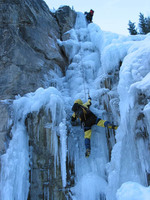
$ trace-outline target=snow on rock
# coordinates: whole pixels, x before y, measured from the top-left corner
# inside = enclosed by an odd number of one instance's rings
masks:
[[[117,199],[118,200],[149,200],[150,198],[150,187],[145,187],[139,184],[140,183],[131,182],[127,182],[123,184],[122,185],[118,190],[116,195]]]
[[[120,126],[116,133],[118,133],[116,137],[118,142],[121,142],[121,148],[118,148],[118,153],[122,156],[119,157],[120,161],[120,167],[118,173],[113,173],[119,169],[116,166],[109,174],[109,184],[110,190],[115,187],[118,188],[120,184],[129,181],[133,181],[138,182],[146,186],[148,185],[147,178],[147,171],[149,174],[150,167],[148,159],[150,153],[148,149],[149,144],[148,138],[150,133],[149,128],[149,118],[145,109],[148,108],[149,102],[149,93],[150,81],[149,77],[150,65],[150,59],[149,55],[150,49],[150,38],[148,34],[143,40],[137,41],[133,41],[133,43],[128,50],[120,69],[120,77],[118,87],[118,91],[120,99],[120,118],[121,116]],[[118,164],[118,159],[114,156],[116,155],[115,151],[112,151],[112,158],[110,166],[114,166],[114,163]],[[119,180],[114,184],[113,179]],[[108,195],[112,194],[112,190]],[[146,118],[142,115],[145,114]],[[117,147],[117,143],[114,148]],[[142,200],[143,198],[138,197]],[[111,199],[110,197],[107,199]],[[114,193],[115,196],[115,190]]]
[[[73,200],[77,200],[80,199],[85,200],[98,199],[102,198],[102,200],[105,196],[104,195],[106,192],[107,183],[106,182],[104,179],[97,175],[94,175],[91,173],[87,174],[85,174],[74,188],[72,188],[72,193],[74,194],[73,196]]]
[[[25,126],[25,121],[27,114],[35,111],[39,112],[43,106],[46,111],[50,110],[52,119],[51,127],[52,129],[52,144],[55,164],[54,162],[55,168],[58,163],[58,159],[59,149],[57,136],[56,134],[60,135],[61,141],[61,150],[60,159],[62,178],[64,188],[66,184],[66,153],[67,149],[66,144],[66,119],[65,121],[66,116],[65,111],[63,105],[63,99],[60,92],[55,88],[51,87],[46,89],[40,88],[36,91],[32,93],[29,93],[22,97],[17,96],[13,103],[14,108],[15,120],[14,127],[13,125],[12,132],[13,136],[10,142],[9,147],[6,153],[2,156],[1,161],[2,166],[1,169],[1,175],[0,184],[1,188],[0,195],[0,199],[7,200],[7,199],[11,200],[15,199],[20,200],[20,199],[25,200],[28,198],[29,184],[29,158],[28,135]]]

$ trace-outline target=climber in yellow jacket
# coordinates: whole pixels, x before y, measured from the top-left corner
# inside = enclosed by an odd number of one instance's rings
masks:
[[[76,100],[73,105],[72,110],[74,112],[71,119],[72,122],[79,118],[84,129],[85,136],[84,134],[85,142],[86,151],[85,156],[88,157],[89,157],[91,149],[90,141],[91,137],[91,129],[92,125],[97,125],[103,127],[107,127],[112,129],[116,129],[119,128],[115,125],[112,125],[109,121],[103,120],[99,118],[93,113],[89,110],[89,108],[91,104],[91,98],[89,97],[87,102],[84,105],[81,99]]]

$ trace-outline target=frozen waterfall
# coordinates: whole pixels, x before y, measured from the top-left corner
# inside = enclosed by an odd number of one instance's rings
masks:
[[[29,177],[30,155],[28,143],[28,133],[25,126],[25,120],[28,114],[39,110],[44,107],[45,112],[50,112],[52,120],[44,125],[52,131],[50,147],[54,157],[54,165],[61,167],[62,186],[68,188],[68,193],[66,199],[81,200],[146,200],[150,199],[150,190],[147,176],[150,174],[150,152],[149,147],[150,143],[149,139],[150,135],[150,72],[150,35],[124,36],[103,31],[94,23],[87,25],[83,14],[78,12],[75,28],[69,31],[70,39],[65,41],[58,41],[59,46],[63,46],[70,62],[65,77],[59,77],[54,73],[53,75],[56,87],[50,87],[46,89],[40,88],[33,93],[26,94],[24,97],[17,96],[13,104],[15,119],[12,131],[12,138],[6,153],[1,158],[1,169],[0,190],[1,200],[27,200],[29,188]],[[72,113],[71,108],[75,100],[79,98],[86,102],[89,92],[92,99],[92,106],[89,108],[99,117],[119,125],[115,135],[112,130],[108,131],[103,128],[95,126],[92,127],[91,147],[91,154],[89,158],[85,158],[84,133],[78,121],[76,126],[71,126],[70,119]],[[46,80],[50,82],[49,77],[46,75]],[[66,180],[69,173],[70,180]],[[58,136],[61,140],[59,145]]]

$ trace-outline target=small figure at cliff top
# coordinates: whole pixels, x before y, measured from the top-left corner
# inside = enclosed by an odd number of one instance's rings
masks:
[[[92,19],[94,14],[94,12],[91,8],[90,12],[86,12],[84,13],[88,24],[91,23],[92,23]]]

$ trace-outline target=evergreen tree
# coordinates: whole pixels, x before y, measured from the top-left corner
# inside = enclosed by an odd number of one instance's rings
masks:
[[[140,13],[139,18],[139,24],[140,34],[147,34],[148,32],[146,22],[147,24],[147,20],[144,16],[144,14]]]
[[[144,15],[145,14],[140,13],[139,16],[139,25],[138,23],[139,34],[135,26],[135,23],[132,23],[129,19],[129,24],[128,22],[129,27],[128,29],[130,34],[132,35],[141,34],[145,34],[150,33],[150,17],[145,18]]]
[[[146,17],[146,23],[147,31],[149,34],[150,30],[150,17],[148,17],[147,19]]]
[[[128,22],[129,28],[128,28],[130,35],[137,35],[137,31],[135,25],[135,23],[134,23],[129,20],[129,24]]]

